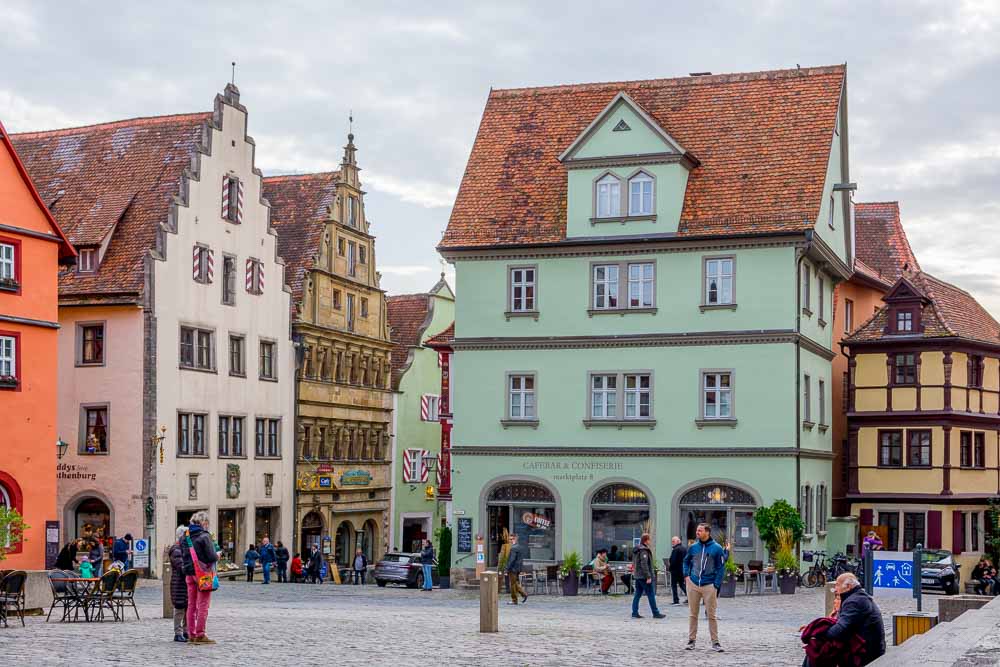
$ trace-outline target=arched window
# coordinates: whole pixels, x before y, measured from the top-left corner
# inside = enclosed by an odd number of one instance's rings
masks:
[[[13,508],[13,503],[10,494],[2,483],[0,483],[0,509],[8,509]],[[10,546],[10,542],[9,538],[4,541],[6,543],[0,543],[0,547],[6,548]]]
[[[738,561],[756,556],[756,529],[753,518],[756,505],[753,495],[745,490],[724,484],[709,484],[687,491],[680,500],[681,525],[685,532],[685,537],[690,540],[696,539],[697,525],[708,524],[711,535],[721,543],[729,541]]]
[[[596,182],[596,199],[597,217],[616,217],[621,215],[620,182],[618,178],[611,174],[608,174]]]
[[[541,485],[528,482],[517,482],[513,483],[500,485],[494,488],[489,495],[488,502],[539,502],[554,503],[555,500],[550,491]]]
[[[651,176],[643,172],[639,172],[629,180],[629,216],[646,215],[652,215],[653,211],[653,190],[654,182]]]
[[[488,565],[495,566],[498,562],[498,554],[506,535],[516,534],[522,547],[526,549],[525,558],[530,561],[551,563],[555,562],[557,537],[556,500],[552,492],[540,484],[528,481],[514,481],[499,484],[491,489],[487,499]]]
[[[600,549],[608,550],[609,560],[616,561],[629,560],[633,549],[644,532],[650,532],[650,500],[644,491],[632,485],[623,483],[613,483],[600,488],[593,495],[591,500],[592,556]]]

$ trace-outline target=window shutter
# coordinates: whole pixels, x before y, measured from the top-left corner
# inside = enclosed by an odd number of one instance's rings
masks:
[[[874,525],[873,516],[873,510],[869,509],[861,509],[859,515],[859,522],[861,526],[870,526]]]
[[[927,516],[927,543],[923,546],[928,549],[941,549],[942,515],[942,511],[930,510]]]
[[[964,513],[956,510],[952,512],[953,516],[952,523],[952,545],[951,550],[954,555],[961,555],[963,552],[965,541]]]
[[[198,245],[193,246],[192,261],[192,276],[193,280],[198,281],[200,277],[201,265],[200,267],[201,250]]]
[[[423,456],[429,453],[427,450],[420,450],[421,455],[420,468],[420,482],[426,482],[428,478],[429,474],[428,468],[426,464],[423,459]]]
[[[244,200],[244,182],[240,179],[237,184],[238,195],[237,208],[237,222],[242,224],[243,220]]]
[[[403,482],[412,482],[410,473],[411,467],[410,449],[404,449],[402,458],[403,472]]]
[[[223,219],[228,219],[229,213],[229,176],[223,176],[222,181],[221,215]]]
[[[208,248],[205,254],[206,254],[207,263],[206,282],[210,284],[213,282],[214,272],[214,251]]]
[[[262,294],[264,289],[264,275],[263,262],[259,261],[255,262],[256,268],[256,294]]]
[[[430,405],[430,395],[421,395],[420,417],[422,421],[429,421]]]
[[[253,265],[253,260],[247,258],[246,263],[246,271],[245,288],[248,293],[253,293],[254,272]]]

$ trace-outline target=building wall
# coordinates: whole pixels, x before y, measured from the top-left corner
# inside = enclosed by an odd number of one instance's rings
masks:
[[[63,542],[79,536],[75,524],[75,513],[81,502],[95,497],[105,503],[110,511],[109,536],[140,535],[143,527],[142,448],[135,443],[142,443],[142,404],[143,312],[138,306],[64,306],[59,309],[60,323],[58,353],[60,371],[58,387],[60,437],[69,444],[66,454],[58,463],[58,502]],[[109,418],[108,454],[86,454],[85,437],[81,428],[81,405],[107,402]],[[96,366],[78,365],[79,323],[104,323],[104,364]]]
[[[269,228],[268,208],[260,203],[261,178],[254,168],[254,143],[246,137],[246,112],[228,103],[221,103],[222,130],[211,129],[211,154],[201,156],[198,178],[188,181],[189,206],[178,207],[176,231],[165,234],[165,261],[154,263],[157,350],[156,354],[157,388],[156,422],[166,426],[165,460],[156,466],[158,544],[162,546],[172,540],[180,511],[208,509],[215,531],[219,509],[243,511],[237,542],[244,545],[253,539],[255,509],[273,508],[275,524],[271,538],[290,543],[293,529],[292,507],[294,447],[293,432],[293,351],[290,335],[290,296],[284,285],[283,266],[276,257],[276,236]],[[210,372],[180,368],[179,338],[181,324],[214,330],[215,369]],[[207,413],[205,458],[178,456],[178,412]],[[244,415],[244,458],[223,458],[218,455],[218,415]],[[243,224],[234,224],[221,218],[221,182],[225,174],[237,175],[245,187]],[[259,417],[280,419],[280,458],[261,458],[254,456],[254,419]],[[192,247],[201,242],[215,251],[215,275],[210,285],[192,280]],[[237,256],[235,306],[222,305],[223,253]],[[244,335],[246,378],[230,375],[228,334]],[[264,293],[255,296],[245,289],[245,262],[250,257],[264,262]],[[262,339],[275,342],[275,381],[259,378],[259,344]],[[197,499],[189,498],[189,477],[197,473]],[[231,484],[229,466],[239,467],[239,491]],[[268,496],[264,478],[273,474],[273,485]]]

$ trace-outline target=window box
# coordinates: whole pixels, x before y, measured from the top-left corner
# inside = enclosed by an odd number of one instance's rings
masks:
[[[809,430],[811,431],[816,425],[814,422],[810,421],[803,421],[802,424],[803,430]]]
[[[734,428],[738,425],[738,420],[734,418],[723,418],[719,419],[698,419],[694,421],[698,429],[701,429],[705,427],[727,427]]]
[[[504,428],[513,427],[530,427],[534,429],[538,428],[540,422],[536,419],[503,419],[499,421]]]
[[[620,430],[625,427],[646,427],[650,429],[654,429],[657,423],[655,419],[595,419],[586,419],[582,421],[586,428],[597,427],[615,427]]]
[[[636,222],[645,221],[656,222],[657,218],[657,214],[651,214],[649,215],[632,215],[622,216],[600,217],[594,217],[590,218],[591,225],[594,225],[602,223],[619,223],[623,225],[630,222]]]
[[[736,303],[730,303],[728,304],[703,304],[699,307],[701,312],[703,313],[707,311],[726,310],[734,311],[738,308]]]
[[[0,387],[5,388],[16,388],[18,385],[18,379],[13,376],[0,376]]]
[[[16,279],[12,278],[0,278],[0,290],[5,291],[10,291],[15,292],[19,291],[20,287],[20,283]]]
[[[504,315],[506,320],[508,321],[512,318],[530,318],[537,321],[539,317],[539,311],[535,310],[530,311],[505,311]]]
[[[655,307],[650,307],[646,308],[626,308],[604,309],[587,309],[588,316],[592,317],[595,315],[615,315],[624,316],[628,314],[646,314],[655,315],[659,310]]]

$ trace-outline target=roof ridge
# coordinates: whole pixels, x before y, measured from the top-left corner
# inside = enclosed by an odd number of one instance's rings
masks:
[[[23,139],[38,138],[48,136],[63,136],[85,130],[100,128],[110,128],[118,126],[125,126],[135,124],[151,124],[187,118],[193,119],[197,118],[208,119],[213,115],[211,111],[180,114],[173,114],[157,116],[144,116],[92,124],[47,130],[15,133],[10,133],[9,136]]]
[[[949,285],[938,280],[931,275],[920,270],[912,274],[912,278],[907,278],[905,273],[903,277],[912,282],[917,279],[918,286],[925,294],[935,315],[946,331],[955,336],[959,335],[948,320],[941,311],[937,302],[937,297],[932,286],[925,281],[933,281],[940,282],[949,287]]]
[[[900,200],[881,200],[877,201],[854,202],[855,207],[860,206],[883,205],[894,205],[899,206]]]
[[[781,78],[790,78],[794,76],[807,76],[833,74],[845,71],[845,64],[789,69],[762,70],[747,72],[738,72],[698,76],[686,76],[618,81],[590,82],[574,84],[557,84],[545,86],[506,88],[492,88],[489,96],[503,96],[542,92],[561,92],[567,90],[579,91],[584,90],[598,90],[626,86],[632,87],[642,85],[708,85],[716,83],[729,83]]]
[[[314,172],[298,174],[279,174],[268,176],[264,176],[262,180],[269,182],[278,182],[284,180],[315,178],[340,174],[340,170],[329,170],[331,171]]]
[[[421,292],[419,293],[409,293],[390,295],[385,296],[387,299],[402,298],[428,297],[433,296],[427,292]]]

